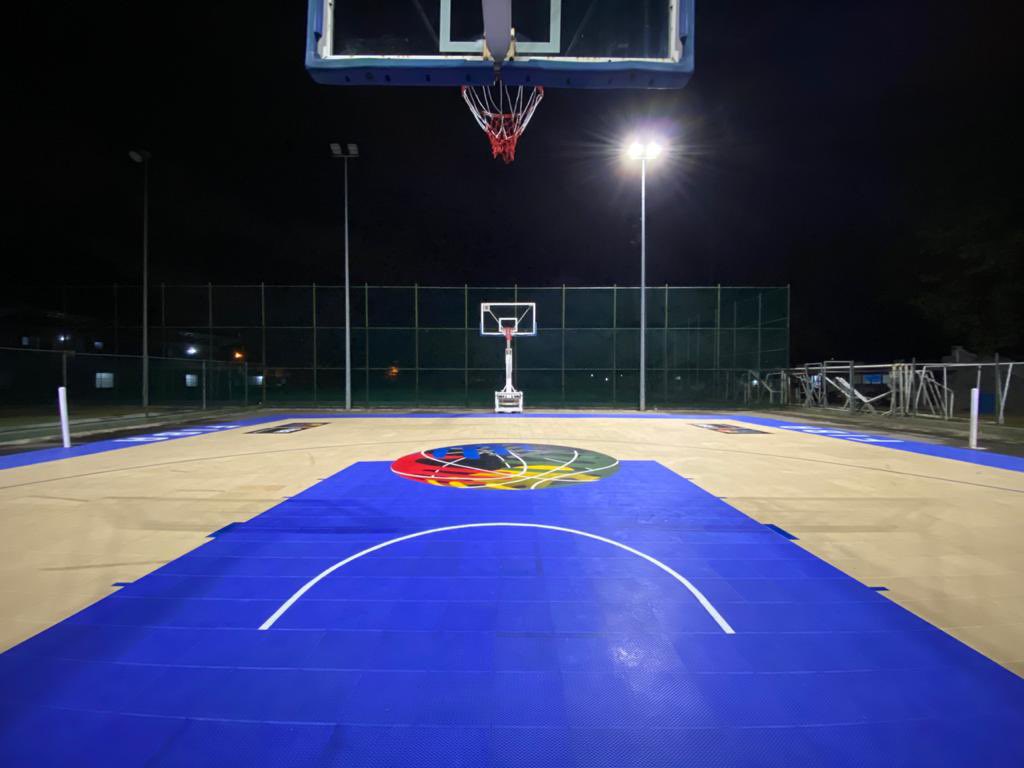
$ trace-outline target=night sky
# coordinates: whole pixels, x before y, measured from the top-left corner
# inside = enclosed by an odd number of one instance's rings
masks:
[[[639,128],[652,125],[672,140],[673,156],[649,176],[649,284],[793,285],[793,362],[829,356],[867,360],[938,357],[954,343],[1022,353],[1022,142],[1020,42],[1024,14],[1017,3],[909,0],[697,1],[696,75],[682,91],[649,92],[549,90],[510,167],[495,160],[455,89],[343,88],[316,85],[303,68],[305,1],[272,3],[39,3],[46,18],[17,20],[21,36],[5,122],[15,130],[4,157],[5,271],[9,283],[138,283],[141,230],[141,169],[126,158],[131,146],[152,151],[152,280],[173,283],[338,283],[341,279],[341,165],[328,159],[328,141],[357,142],[364,157],[351,165],[353,281],[383,284],[475,285],[637,284],[639,276],[639,179],[617,156],[624,139]]]

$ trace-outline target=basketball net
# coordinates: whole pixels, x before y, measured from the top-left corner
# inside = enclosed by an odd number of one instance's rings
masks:
[[[544,95],[544,88],[519,86],[510,88],[499,82],[490,86],[462,86],[461,91],[464,99],[479,126],[488,136],[494,158],[501,157],[505,163],[511,163],[515,158],[517,142],[531,120],[536,109]]]

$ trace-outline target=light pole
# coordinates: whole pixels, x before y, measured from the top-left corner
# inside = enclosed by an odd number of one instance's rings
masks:
[[[662,145],[653,140],[632,142],[628,149],[629,159],[641,161],[641,259],[640,282],[640,360],[639,411],[646,411],[646,251],[646,191],[647,163],[657,159],[663,152]]]
[[[345,307],[345,410],[351,410],[351,329],[350,304],[349,218],[348,167],[348,161],[359,157],[358,145],[350,143],[343,146],[338,143],[330,143],[331,159],[339,159],[344,161],[344,285]]]
[[[148,249],[149,239],[148,235],[149,225],[148,170],[151,153],[145,150],[133,149],[128,152],[130,160],[143,166],[143,236],[142,259],[142,404],[145,412],[148,416],[149,402],[149,362],[148,343],[149,339],[148,318]]]

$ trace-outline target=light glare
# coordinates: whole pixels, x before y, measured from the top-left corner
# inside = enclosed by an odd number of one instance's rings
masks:
[[[658,159],[664,152],[664,147],[662,143],[656,140],[650,139],[642,141],[638,140],[634,140],[629,143],[627,150],[627,156],[633,160],[639,160],[650,161]]]

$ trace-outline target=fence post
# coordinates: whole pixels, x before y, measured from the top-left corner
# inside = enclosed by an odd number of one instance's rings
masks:
[[[119,355],[119,303],[118,286],[115,282],[113,286],[113,313],[114,353]]]
[[[511,344],[513,359],[513,369],[514,371],[518,370],[518,349],[515,337],[513,336]],[[513,302],[518,303],[518,283],[513,283]],[[519,381],[518,377],[516,380]]]
[[[213,332],[213,309],[212,305],[213,301],[212,287],[212,283],[208,283],[208,347],[207,360],[213,360],[213,345],[214,341]]]
[[[758,316],[757,339],[757,371],[760,378],[762,367],[762,340],[763,318],[763,295],[759,290],[758,295]]]
[[[164,357],[168,357],[167,348],[166,312],[166,285],[162,282],[160,287],[161,293],[161,343]]]
[[[419,308],[418,294],[419,290],[418,283],[414,283],[414,398],[417,409],[420,404],[420,376],[419,371],[420,365],[419,342]]]
[[[312,284],[312,356],[312,384],[313,404],[319,406],[318,391],[318,355],[317,332],[317,314],[316,285],[314,281]]]
[[[371,404],[370,381],[370,376],[369,311],[369,300],[368,283],[364,283],[364,361],[365,371],[364,376],[366,395],[366,407],[369,408]]]
[[[732,340],[732,374],[730,378],[733,379],[736,375],[735,371],[737,367],[736,361],[737,349],[737,335],[738,313],[736,300],[734,298],[733,307]],[[736,385],[734,381],[732,385]]]
[[[565,359],[566,329],[565,323],[566,313],[566,287],[563,283],[562,290],[561,323],[561,394],[562,406],[565,407],[566,401],[565,382],[566,384]]]
[[[720,370],[720,345],[721,323],[721,284],[719,283],[716,287],[715,329],[715,337],[714,358],[716,370]]]
[[[265,283],[261,282],[260,287],[261,313],[261,362],[262,366],[261,387],[261,405],[266,408],[267,402],[267,355],[266,332],[266,312],[265,289]]]
[[[613,308],[612,335],[612,401],[613,407],[617,405],[617,305],[617,285],[613,284],[612,288]]]
[[[714,349],[715,387],[715,393],[716,399],[720,399],[722,394],[721,390],[722,378],[720,348],[721,324],[721,283],[716,284],[716,304],[715,308]],[[728,376],[725,379],[726,388],[725,397],[728,401],[729,396],[728,385]]]
[[[246,360],[243,364],[243,380],[244,406],[248,407],[249,402],[248,389],[249,384],[248,367],[248,363]]]
[[[203,360],[201,365],[202,387],[202,410],[207,410],[207,382],[208,364],[206,360]]]
[[[669,303],[669,286],[667,282],[665,286],[664,299],[663,346],[663,407],[667,407],[668,403],[669,374],[668,369],[668,355]]]
[[[469,314],[468,291],[468,284],[464,284],[464,402],[466,407],[469,408]]]

